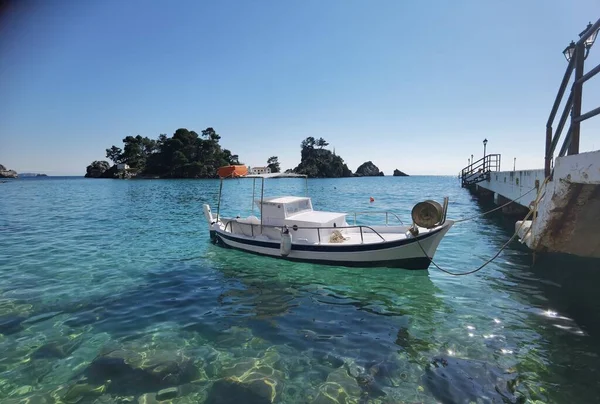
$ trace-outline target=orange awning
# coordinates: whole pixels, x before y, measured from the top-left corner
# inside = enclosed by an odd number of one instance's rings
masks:
[[[230,165],[228,166],[220,167],[218,170],[218,174],[220,178],[230,178],[241,177],[247,175],[248,171],[247,167],[244,165]]]

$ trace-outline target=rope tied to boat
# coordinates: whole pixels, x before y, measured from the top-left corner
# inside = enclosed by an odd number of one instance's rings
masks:
[[[455,220],[454,223],[456,224],[472,220],[486,215],[501,209],[521,199],[532,192],[538,188],[534,187],[528,191],[517,198],[511,200],[506,203],[488,211],[469,217],[461,219]],[[541,186],[540,189],[542,188]]]
[[[492,262],[501,254],[518,235],[526,221],[533,215],[532,221],[536,220],[537,207],[543,195],[544,195],[542,191],[545,187],[550,178],[551,177],[547,177],[539,188],[538,192],[532,206],[518,228],[505,244],[501,247],[497,253],[477,268],[468,272],[457,273],[447,270],[439,266],[427,253],[421,244],[419,239],[417,237],[417,243],[424,254],[437,269],[447,274],[454,276],[461,276],[473,274],[479,271]],[[492,212],[523,197],[536,188],[533,189],[522,195],[518,198],[500,207],[476,216],[470,218],[459,220],[462,221],[466,221]],[[522,237],[525,238],[533,228],[533,221],[531,225]],[[456,223],[460,221],[455,221]]]

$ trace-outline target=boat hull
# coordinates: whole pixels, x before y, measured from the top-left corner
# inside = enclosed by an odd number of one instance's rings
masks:
[[[385,267],[411,269],[427,269],[440,242],[454,222],[448,220],[444,225],[427,233],[414,238],[374,243],[356,244],[292,244],[291,252],[285,257],[281,255],[279,242],[273,241],[259,240],[226,232],[219,229],[211,231],[211,239],[215,244],[256,254],[294,261],[315,263],[328,265],[360,267]]]

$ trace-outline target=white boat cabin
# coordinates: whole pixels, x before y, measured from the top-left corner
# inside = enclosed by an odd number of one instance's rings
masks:
[[[261,212],[263,228],[262,235],[272,239],[280,239],[280,228],[287,225],[292,235],[294,242],[317,243],[321,240],[326,240],[339,227],[348,226],[345,213],[318,211],[314,211],[310,197],[283,196],[254,200]],[[240,232],[247,236],[260,234],[260,219],[252,216],[246,219],[235,219],[236,225],[232,224],[233,232]]]

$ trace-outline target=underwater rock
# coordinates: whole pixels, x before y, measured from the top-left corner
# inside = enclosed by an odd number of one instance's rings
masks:
[[[167,400],[177,397],[179,395],[179,391],[177,387],[173,387],[169,388],[163,389],[156,394],[156,398],[160,401]]]
[[[279,370],[273,368],[274,359],[278,356],[273,352],[266,352],[264,356],[260,359],[252,358],[226,366],[222,368],[221,375],[226,380],[242,384],[244,388],[253,391],[256,395],[264,398],[271,402],[280,394],[282,385],[281,381],[285,378],[284,374]]]
[[[214,341],[215,345],[221,348],[228,348],[237,347],[243,344],[247,343],[252,340],[253,336],[252,331],[248,328],[233,326],[228,329],[222,332]]]
[[[377,380],[387,386],[395,387],[407,380],[408,376],[405,371],[405,367],[401,367],[399,361],[390,358],[377,362],[371,363],[367,365],[367,373],[372,376]]]
[[[192,359],[185,356],[179,352],[156,350],[139,352],[128,349],[116,349],[97,356],[86,369],[84,375],[90,383],[100,385],[109,380],[112,382],[108,385],[108,392],[123,395],[156,392],[162,389],[179,385],[192,381],[197,377],[198,371]]]
[[[351,403],[357,403],[359,397],[350,397],[348,393],[339,385],[336,383],[331,383],[327,382],[319,386],[319,392],[311,404],[328,404]]]
[[[347,360],[344,364],[344,366],[350,376],[356,378],[363,373],[364,373],[364,368],[363,368],[357,364],[352,360]]]
[[[357,402],[361,398],[362,391],[358,384],[356,379],[349,374],[345,367],[341,367],[331,372],[328,376],[326,382],[319,386],[318,393],[313,402],[315,404],[325,404]]]
[[[15,398],[3,399],[2,404],[55,404],[56,400],[52,396],[48,394],[43,394],[37,393],[32,395],[24,397]]]
[[[206,400],[204,404],[238,404],[242,403],[247,404],[271,404],[271,400],[258,393],[248,385],[228,379],[223,379],[215,382],[210,389]]]
[[[341,368],[336,369],[329,374],[327,378],[326,383],[334,383],[342,387],[350,396],[357,397],[361,395],[361,390],[358,384],[356,379],[349,374],[345,368],[339,367]]]
[[[138,404],[158,404],[157,395],[156,393],[147,393],[138,397]]]
[[[6,335],[10,335],[22,331],[23,327],[22,323],[28,318],[20,315],[7,315],[0,317],[0,334]]]
[[[118,404],[117,400],[112,397],[111,395],[107,394],[103,394],[103,395],[95,399],[92,404]]]
[[[465,402],[490,403],[503,403],[508,402],[513,403],[517,402],[514,392],[513,387],[516,376],[506,373],[490,364],[482,361],[462,359],[451,357],[439,357],[434,359],[428,367],[424,376],[424,384],[437,399],[443,402],[461,403]]]
[[[255,358],[251,358],[246,360],[238,362],[232,364],[227,366],[223,366],[219,375],[224,378],[231,378],[233,377],[238,378],[242,377],[253,369],[259,366],[259,360]]]
[[[67,339],[60,341],[53,341],[43,345],[36,350],[32,355],[32,358],[37,359],[47,358],[54,359],[62,359],[67,357],[81,344],[81,340],[74,340]]]
[[[324,352],[316,349],[313,353],[314,358],[320,363],[324,365],[328,366],[332,368],[339,368],[343,366],[345,362],[344,359],[331,352]]]
[[[69,388],[65,394],[62,399],[67,403],[76,403],[80,401],[85,397],[102,396],[106,390],[106,386],[103,385],[99,386],[95,386],[85,383],[76,383]]]
[[[363,374],[355,378],[359,386],[372,397],[379,397],[387,395],[385,392],[372,375],[367,374]]]
[[[429,352],[432,347],[430,343],[424,340],[417,338],[410,334],[409,329],[402,327],[398,331],[395,343],[399,346],[403,348],[408,355],[415,361],[419,361],[423,358],[423,362],[427,362],[429,360],[424,358],[424,353]]]

